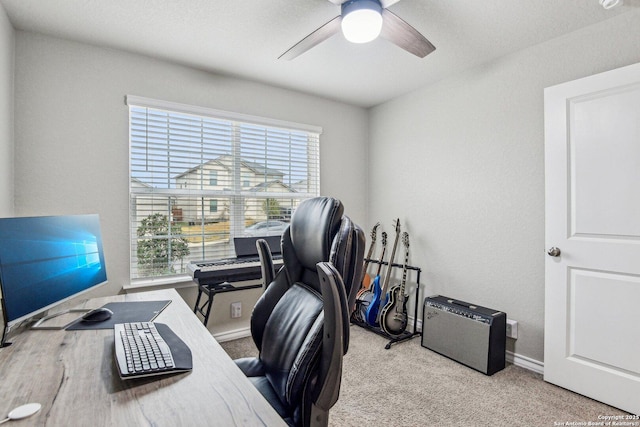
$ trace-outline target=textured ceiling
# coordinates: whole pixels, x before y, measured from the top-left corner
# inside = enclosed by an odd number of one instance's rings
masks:
[[[325,0],[0,0],[15,28],[124,50],[169,60],[217,73],[236,76],[325,97],[364,107],[373,106],[476,65],[582,28],[619,14],[640,9],[640,0],[625,0],[624,6],[606,11],[594,0],[402,0],[388,7],[428,38],[438,49],[422,60],[381,39],[364,45],[350,44],[340,33],[291,61],[277,60],[278,56],[311,32],[339,14],[340,7]]]

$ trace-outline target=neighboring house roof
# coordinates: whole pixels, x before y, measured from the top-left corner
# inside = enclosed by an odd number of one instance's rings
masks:
[[[272,181],[261,183],[251,188],[250,191],[256,192],[273,187],[274,186],[279,186],[286,190],[290,192],[298,192],[295,189],[279,180],[272,180]]]
[[[132,185],[134,186],[150,188],[153,188],[153,186],[144,182],[137,178],[132,177],[131,180]]]
[[[270,168],[262,164],[254,162],[247,161],[245,160],[241,160],[241,164],[247,168],[251,170],[258,175],[267,175],[271,176],[275,175],[280,176],[284,176],[284,173],[276,169]]]
[[[249,169],[257,175],[279,176],[283,177],[285,175],[282,171],[272,168],[270,168],[263,164],[241,159],[240,161],[242,166]],[[175,179],[178,179],[202,168],[206,165],[213,164],[218,164],[226,169],[230,169],[229,163],[232,159],[232,155],[223,155],[196,166],[176,176]]]
[[[213,159],[202,164],[201,164],[189,169],[182,173],[175,176],[174,179],[178,179],[194,172],[202,168],[206,165],[211,164],[218,164],[224,168],[226,169],[230,169],[228,166],[218,159],[220,159],[220,157],[216,159]]]
[[[291,186],[295,191],[299,191],[306,192],[308,188],[308,183],[310,182],[306,179],[302,179],[304,180],[301,180],[291,184]]]

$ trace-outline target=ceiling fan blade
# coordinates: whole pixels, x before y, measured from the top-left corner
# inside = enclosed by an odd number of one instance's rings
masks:
[[[380,0],[383,8],[387,8],[396,3],[400,1],[401,0]]]
[[[380,35],[403,49],[423,59],[427,55],[435,50],[435,46],[413,27],[389,10],[383,9],[382,13],[383,19],[383,23],[382,30]]]
[[[279,59],[291,60],[305,52],[339,32],[341,27],[342,16],[339,15],[310,34],[303,39],[280,56]]]

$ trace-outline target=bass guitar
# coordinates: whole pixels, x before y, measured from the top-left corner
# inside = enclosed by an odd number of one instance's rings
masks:
[[[367,272],[368,267],[372,256],[377,238],[377,230],[381,224],[378,222],[373,226],[371,233],[371,242],[366,258],[363,269],[364,273],[363,279],[361,285],[361,289],[357,292],[356,298],[359,298],[364,291],[370,290],[372,280],[370,275]]]
[[[381,317],[380,324],[382,329],[389,335],[393,337],[399,336],[406,330],[408,318],[406,304],[409,296],[405,296],[405,289],[407,274],[407,270],[409,255],[409,236],[407,232],[403,232],[402,239],[405,249],[405,255],[402,278],[400,285],[394,285],[389,292],[388,301],[381,311]]]
[[[400,222],[398,218],[395,222],[395,230],[396,234],[393,247],[390,258],[387,264],[388,265],[385,278],[382,284],[378,283],[378,289],[375,288],[375,280],[374,283],[374,297],[368,309],[365,321],[371,326],[379,326],[380,318],[380,308],[386,304],[386,296],[388,289],[392,266],[395,256],[400,230]]]
[[[380,282],[381,278],[380,275],[383,262],[386,251],[387,243],[387,233],[382,231],[382,251],[375,278],[370,286],[369,290],[363,292],[360,298],[361,314],[360,312],[361,321],[365,322],[368,324],[373,325],[366,319],[370,316],[372,316],[372,320],[375,324],[375,320],[377,311],[373,313],[370,312],[372,300],[373,301],[380,298],[381,290]]]

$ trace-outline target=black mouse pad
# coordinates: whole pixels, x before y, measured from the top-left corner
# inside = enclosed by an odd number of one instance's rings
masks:
[[[139,322],[151,322],[166,307],[171,303],[171,300],[161,300],[159,301],[140,301],[118,302],[107,303],[103,307],[113,311],[113,315],[109,319],[99,322],[89,322],[79,319],[65,329],[67,330],[83,330],[106,329],[112,329],[114,324],[120,323]]]

